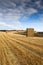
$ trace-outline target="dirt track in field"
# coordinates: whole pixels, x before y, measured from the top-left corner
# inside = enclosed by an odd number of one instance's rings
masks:
[[[4,32],[0,32],[0,65],[43,65],[43,38],[35,37],[30,37],[28,38],[24,36],[18,34],[8,33]]]

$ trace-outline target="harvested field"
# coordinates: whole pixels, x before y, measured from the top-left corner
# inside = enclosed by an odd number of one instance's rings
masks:
[[[41,37],[27,37],[22,35],[10,33],[6,32],[8,33],[4,32],[0,32],[0,65],[43,65],[43,37],[39,38]]]

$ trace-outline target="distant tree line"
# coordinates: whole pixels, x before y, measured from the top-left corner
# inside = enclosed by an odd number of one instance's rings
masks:
[[[43,32],[38,32],[34,34],[34,36],[41,37],[43,37]]]

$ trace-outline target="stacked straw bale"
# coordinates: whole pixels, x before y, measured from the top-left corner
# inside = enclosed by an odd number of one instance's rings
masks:
[[[27,28],[26,32],[26,36],[29,37],[34,37],[34,29],[32,28]]]

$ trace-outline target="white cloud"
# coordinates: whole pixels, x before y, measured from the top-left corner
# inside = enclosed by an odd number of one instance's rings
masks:
[[[12,24],[4,22],[0,22],[0,28],[3,27],[5,28],[3,29],[8,29],[6,28],[11,29],[23,29],[23,28],[22,24],[18,21],[17,21],[13,23]]]
[[[0,26],[4,27],[5,29],[5,27],[9,29],[23,29],[23,27],[20,21],[18,20],[22,17],[24,19],[27,17],[22,16],[28,14],[30,16],[32,14],[36,13],[37,11],[37,10],[33,8],[28,8],[25,12],[25,9],[21,6],[19,7],[18,8],[14,10],[15,9],[7,9],[7,12],[5,13],[0,14],[0,17],[2,14],[2,17],[0,19]],[[1,23],[1,21],[2,21],[2,22]],[[8,22],[10,23],[7,23]]]
[[[37,10],[33,8],[28,8],[30,9],[27,9],[29,15],[39,12]]]

